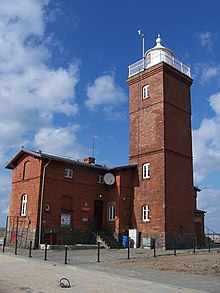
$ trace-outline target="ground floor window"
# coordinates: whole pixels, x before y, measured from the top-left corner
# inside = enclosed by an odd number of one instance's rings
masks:
[[[21,216],[26,216],[27,204],[27,194],[25,194],[22,196],[21,207]]]
[[[108,206],[108,220],[110,221],[114,221],[115,219],[115,205],[112,204]]]

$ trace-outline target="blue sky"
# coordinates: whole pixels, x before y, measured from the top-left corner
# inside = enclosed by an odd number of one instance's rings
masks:
[[[9,207],[11,172],[3,168],[10,159],[21,147],[79,158],[92,154],[92,138],[95,137],[95,156],[97,162],[112,166],[128,164],[129,130],[128,99],[128,87],[126,81],[128,74],[128,66],[142,58],[142,42],[136,31],[143,29],[145,36],[145,49],[153,48],[158,33],[160,33],[165,46],[173,50],[176,58],[190,65],[194,82],[191,88],[194,162],[194,183],[200,187],[198,207],[207,211],[205,225],[220,233],[220,215],[218,207],[220,195],[220,60],[219,1],[212,1],[212,5],[207,5],[207,1],[201,0],[168,1],[124,0],[82,0],[78,1],[66,0],[0,0],[0,178],[0,226],[4,226]]]

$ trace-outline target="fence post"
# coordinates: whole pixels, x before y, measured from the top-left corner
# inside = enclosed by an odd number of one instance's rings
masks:
[[[100,242],[98,242],[98,258],[97,262],[100,262]]]
[[[32,241],[30,241],[29,252],[29,256],[31,259],[32,255]]]
[[[44,260],[47,261],[47,243],[45,243],[45,256]]]
[[[210,243],[211,245],[211,240],[212,239],[208,238],[208,251],[211,252],[211,246]]]
[[[153,245],[154,253],[154,257],[156,257],[156,240],[157,239],[153,238]]]
[[[6,241],[6,237],[4,237],[3,244],[2,252],[4,253],[5,251]]]
[[[193,253],[197,252],[196,251],[196,241],[194,237],[193,242]]]
[[[65,245],[65,264],[69,263],[67,261],[67,253],[68,247],[69,246]]]
[[[174,237],[174,256],[176,256],[176,237]]]
[[[128,253],[127,258],[130,259],[130,243],[131,243],[129,238],[127,243],[128,247]]]
[[[15,255],[17,255],[17,251],[18,241],[16,238],[15,247]]]

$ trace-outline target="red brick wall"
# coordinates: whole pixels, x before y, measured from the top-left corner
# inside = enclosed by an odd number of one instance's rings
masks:
[[[37,225],[37,218],[39,201],[40,185],[40,180],[41,160],[34,158],[31,156],[26,155],[21,158],[17,164],[17,167],[13,169],[12,178],[12,187],[10,203],[10,210],[9,215],[11,218],[16,217],[20,217],[20,218],[20,221],[30,220],[29,227],[35,229]],[[27,194],[28,198],[27,207],[27,212],[25,217],[21,217],[21,207],[22,195]],[[27,161],[28,163],[28,168],[25,179],[23,179],[24,166]],[[28,224],[28,221],[25,222]]]
[[[139,74],[129,78],[128,83],[130,87],[130,163],[138,163],[139,182],[139,186],[135,188],[134,203],[134,227],[143,232],[156,232],[160,233],[167,232],[182,232],[193,233],[194,203],[192,173],[192,153],[191,130],[191,115],[190,92],[191,79],[185,76],[165,63],[161,63],[144,71]],[[150,209],[150,221],[145,223],[141,222],[143,204],[149,205]],[[150,163],[150,179],[142,179],[142,163]],[[150,98],[142,100],[142,87],[147,84],[149,85]]]
[[[127,225],[131,218],[131,216],[119,222],[119,216],[121,212],[126,217],[130,211],[128,208],[131,204],[132,188],[132,175],[130,170],[117,172],[115,173],[116,177],[116,183],[111,186],[97,183],[97,175],[103,175],[108,172],[105,170],[90,168],[86,166],[70,165],[60,162],[52,161],[50,165],[47,167],[45,184],[44,201],[44,205],[49,204],[50,208],[49,212],[45,211],[45,207],[43,210],[43,225],[44,229],[60,229],[60,217],[61,213],[71,213],[71,229],[85,231],[91,229],[91,225],[93,224],[94,210],[94,201],[99,200],[103,201],[103,227],[107,227],[112,230],[117,229],[123,229],[122,226]],[[108,221],[107,209],[109,204],[114,203],[116,207],[116,223]],[[62,210],[62,198],[65,196],[72,198],[72,210],[68,211]],[[64,178],[64,169],[67,168],[73,169],[74,173],[73,179],[68,179]],[[81,218],[88,218],[89,222],[83,222]],[[88,210],[82,209],[87,202]]]

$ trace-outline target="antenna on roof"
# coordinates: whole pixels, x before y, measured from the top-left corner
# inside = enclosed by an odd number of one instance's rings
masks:
[[[92,140],[92,156],[94,159],[94,153],[95,141],[95,137],[93,135]]]

